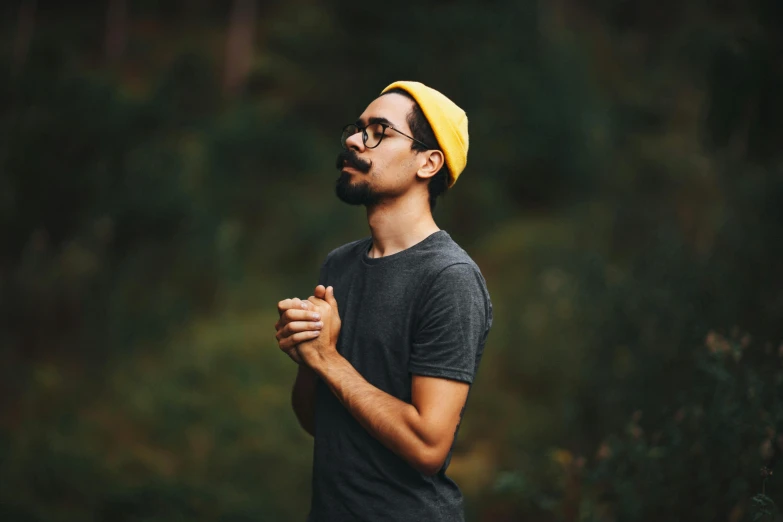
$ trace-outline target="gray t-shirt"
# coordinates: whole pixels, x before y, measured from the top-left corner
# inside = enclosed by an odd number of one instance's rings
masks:
[[[339,247],[328,255],[322,267],[319,283],[333,286],[342,324],[337,349],[369,383],[403,401],[410,403],[412,374],[444,378],[472,383],[478,366],[492,321],[492,306],[485,282],[477,265],[442,229],[408,249],[392,255],[374,259],[367,256],[373,242],[367,238]],[[367,432],[338,400],[324,383],[319,381],[316,389],[313,488],[310,522],[354,522],[399,521],[456,522],[464,520],[461,491],[445,473],[451,458],[451,450],[441,470],[431,478],[421,474]]]

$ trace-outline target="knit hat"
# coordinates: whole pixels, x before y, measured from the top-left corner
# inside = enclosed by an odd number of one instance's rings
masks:
[[[449,182],[449,188],[453,185],[466,166],[469,142],[468,131],[468,121],[466,113],[453,102],[441,93],[419,82],[407,81],[397,81],[386,87],[381,94],[396,88],[403,90],[414,98],[431,127],[445,157],[445,161],[451,175]]]

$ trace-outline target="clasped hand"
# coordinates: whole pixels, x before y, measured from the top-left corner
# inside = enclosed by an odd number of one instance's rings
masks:
[[[314,295],[303,301],[297,298],[281,300],[278,304],[279,319],[275,325],[277,339],[279,348],[298,364],[305,364],[315,369],[330,357],[337,354],[336,346],[341,324],[333,287],[326,288],[319,284],[315,289]]]

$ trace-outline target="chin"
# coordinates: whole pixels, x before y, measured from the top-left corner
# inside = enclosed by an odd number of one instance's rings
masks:
[[[364,181],[351,182],[351,174],[342,172],[335,185],[335,193],[340,200],[351,205],[372,205],[378,202],[378,195],[374,193],[368,182]]]

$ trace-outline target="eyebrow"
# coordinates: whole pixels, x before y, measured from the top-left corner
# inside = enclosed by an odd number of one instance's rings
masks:
[[[396,127],[392,122],[387,119],[383,117],[369,117],[367,125],[378,124],[378,123],[388,125],[392,127]],[[355,123],[356,126],[361,127],[365,127],[363,120],[359,119]]]

